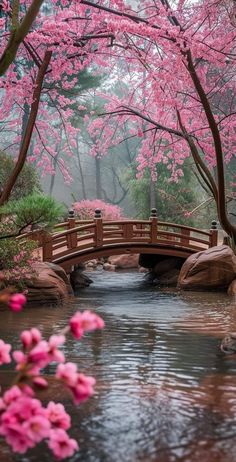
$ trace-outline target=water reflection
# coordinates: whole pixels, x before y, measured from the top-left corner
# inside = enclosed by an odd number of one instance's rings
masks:
[[[76,301],[60,308],[26,310],[17,317],[8,312],[1,313],[0,337],[6,338],[6,325],[8,329],[7,339],[17,344],[16,336],[20,330],[34,324],[41,328],[46,335],[63,327],[67,318],[78,308],[94,308],[104,319],[107,325],[104,330],[85,337],[81,344],[70,339],[66,347],[67,358],[78,363],[79,368],[89,374],[94,374],[97,379],[97,394],[89,401],[75,410],[67,396],[56,385],[53,389],[54,398],[62,399],[73,415],[73,435],[79,442],[81,451],[72,458],[72,462],[174,462],[178,461],[189,462],[230,462],[235,461],[236,417],[236,362],[234,357],[224,357],[219,350],[219,342],[227,330],[235,330],[235,308],[224,294],[183,293],[157,290],[143,285],[143,275],[132,273],[106,273],[98,272],[92,275],[95,284],[82,292]],[[43,445],[26,456],[10,456],[8,451],[4,450],[2,462],[18,461],[23,462],[50,462],[52,457]],[[6,367],[7,377],[10,371]]]

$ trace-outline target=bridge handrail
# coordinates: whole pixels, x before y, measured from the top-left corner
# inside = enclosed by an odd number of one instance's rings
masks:
[[[188,226],[186,225],[160,221],[157,218],[157,222],[158,226],[164,226],[177,228],[182,229],[206,235],[206,236],[210,236],[211,234],[209,231],[201,230],[197,228]],[[130,224],[136,223],[137,224],[147,225],[150,224],[151,220],[145,220],[127,219],[123,218],[125,219],[115,220],[103,220],[102,218],[103,225],[108,225],[112,224],[115,225]],[[75,224],[81,226],[85,225],[94,224],[95,220],[94,219],[84,220],[79,220],[75,219]],[[67,226],[69,225],[69,221],[64,222],[56,224],[53,229],[57,229],[63,226]],[[75,231],[78,226],[71,228]],[[62,233],[67,231],[71,231],[68,229],[66,230],[61,231]]]
[[[64,230],[53,234],[51,239],[54,241],[60,238],[65,237],[78,232],[91,230],[96,227],[96,221],[94,220],[84,225]],[[176,229],[185,230],[189,232],[193,232],[204,235],[210,237],[212,232],[203,231],[193,227],[185,226],[187,225],[176,224],[169,222],[165,222],[157,221],[158,233],[160,236],[163,232],[165,235],[165,231],[159,229],[159,227],[171,227]],[[137,224],[146,225],[151,225],[152,220],[126,220],[118,221],[108,220],[102,221],[103,226],[121,226],[126,224],[139,225]],[[177,237],[182,237],[179,233],[174,232],[170,235]],[[199,241],[200,240],[191,236],[191,240],[197,241],[204,243],[204,241]],[[166,231],[166,233],[170,233],[170,231]],[[84,223],[84,220],[81,222]],[[86,234],[84,237],[86,238]],[[139,232],[139,230],[136,231]]]
[[[55,232],[52,236],[53,240],[54,238],[58,238],[60,237],[69,235],[69,234],[81,231],[86,230],[93,228],[95,228],[96,225],[94,221],[91,223],[86,225],[78,226],[74,228],[67,229],[67,230],[56,233]]]
[[[212,234],[208,231],[201,230],[197,228],[193,227],[186,226],[186,225],[170,223],[171,222],[164,222],[158,221],[158,225],[160,226],[164,226],[167,225],[173,227],[187,230],[202,234],[209,236]]]
[[[169,222],[165,222],[159,221],[157,219],[157,223],[158,227],[161,226],[165,226],[183,229],[191,231],[209,236],[211,235],[211,233],[194,227],[186,226],[188,225],[177,224]],[[111,224],[116,225],[120,225],[124,223],[127,224],[134,224],[132,223],[139,224],[145,224],[149,225],[151,224],[151,220],[121,220],[123,221],[104,220],[102,225],[107,225]]]

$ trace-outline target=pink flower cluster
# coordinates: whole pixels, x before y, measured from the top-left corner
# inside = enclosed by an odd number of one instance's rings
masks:
[[[84,333],[98,329],[102,329],[104,327],[104,323],[103,319],[94,313],[89,310],[85,310],[84,312],[76,312],[76,314],[70,319],[70,323],[69,323],[71,331],[75,338],[80,339]]]
[[[87,376],[81,373],[78,373],[76,364],[69,362],[64,364],[60,364],[57,366],[56,377],[62,380],[67,387],[69,388],[73,395],[74,401],[77,404],[88,399],[88,398],[95,393],[93,387],[96,382],[94,378],[90,376]]]
[[[101,210],[102,218],[106,220],[114,220],[122,218],[122,211],[120,207],[105,202],[101,200],[95,199],[97,200],[83,200],[79,202],[75,202],[73,205],[76,214],[81,220],[92,219],[94,218],[95,210],[97,209]]]
[[[11,296],[9,300],[9,306],[12,311],[17,312],[22,310],[24,305],[26,302],[26,298],[24,294],[20,293],[16,293]]]
[[[0,339],[0,365],[9,363],[11,362],[11,358],[9,352],[10,354],[11,346],[10,344],[6,344],[3,340]]]
[[[27,375],[34,378],[38,376],[41,369],[47,366],[51,361],[64,362],[65,360],[64,355],[58,348],[64,344],[65,340],[65,335],[52,335],[48,341],[42,339],[40,331],[35,328],[30,329],[32,330],[26,330],[21,333],[21,339],[23,346],[24,351],[18,350],[13,352],[13,356],[17,364],[16,369],[24,374],[27,370]]]
[[[40,370],[53,361],[59,363],[56,369],[55,378],[63,383],[71,392],[76,405],[89,398],[94,392],[95,379],[78,372],[76,364],[70,362],[66,363],[64,355],[59,348],[64,345],[66,337],[62,334],[49,336],[48,342],[43,339],[40,331],[36,327],[22,332],[20,337],[22,344],[22,350],[13,351],[13,357],[16,362],[17,377],[16,384],[6,391],[0,400],[0,435],[4,436],[13,451],[22,454],[45,439],[57,460],[71,456],[79,449],[76,441],[70,438],[66,431],[70,428],[71,424],[70,416],[66,413],[64,406],[60,403],[48,402],[47,408],[43,406],[40,400],[36,399],[35,392],[39,387],[47,387],[48,383],[41,374]],[[71,319],[68,326],[63,330],[65,334],[70,333],[79,340],[84,332],[91,331],[104,326],[103,320],[97,315],[89,311],[84,311],[83,313],[77,312]],[[0,340],[0,364],[11,363],[10,351],[12,346]]]
[[[49,402],[48,406],[45,408],[39,400],[35,398],[32,390],[28,387],[22,390],[18,386],[14,386],[5,393],[0,401],[0,411],[1,415],[0,434],[4,436],[7,442],[11,447],[13,451],[23,454],[30,448],[32,448],[46,438],[49,447],[57,459],[60,459],[71,456],[78,449],[78,445],[76,441],[70,438],[65,430],[69,429],[71,424],[70,417],[66,412],[63,405],[60,403]]]

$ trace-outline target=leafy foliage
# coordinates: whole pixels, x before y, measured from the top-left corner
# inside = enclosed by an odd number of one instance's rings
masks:
[[[210,212],[208,207],[207,209],[199,207],[197,216],[190,212],[199,205],[201,201],[204,201],[204,196],[197,183],[190,169],[183,167],[184,175],[178,183],[169,181],[165,165],[158,165],[158,178],[156,182],[151,185],[151,179],[150,174],[147,170],[143,177],[137,180],[134,171],[129,172],[130,197],[134,204],[139,218],[146,219],[150,216],[150,192],[151,186],[154,190],[154,196],[157,210],[158,218],[163,221],[172,222],[194,226],[209,227],[210,221],[215,218],[216,214],[215,209]]]
[[[37,247],[37,243],[33,241],[28,240],[8,239],[0,240],[0,266],[2,279],[2,283],[3,287],[9,286],[14,286],[14,288],[21,290],[25,287],[27,281],[33,279],[35,275],[34,271],[32,268],[32,264],[35,259],[32,255],[33,255],[33,250]]]
[[[57,222],[59,218],[63,216],[64,210],[63,206],[55,201],[52,197],[37,193],[34,193],[19,200],[10,201],[5,205],[0,208],[0,212],[5,216],[5,221],[2,225],[5,231],[7,226],[11,231],[17,233],[23,231],[28,226],[42,225],[48,228],[52,227]],[[4,232],[2,228],[2,233]]]
[[[36,171],[34,167],[30,164],[26,163],[24,167],[15,184],[11,194],[10,199],[16,200],[31,194],[34,190],[40,192],[41,188],[38,176]],[[13,158],[4,152],[0,151],[0,187],[2,188],[9,177],[9,173],[13,170],[15,164]]]

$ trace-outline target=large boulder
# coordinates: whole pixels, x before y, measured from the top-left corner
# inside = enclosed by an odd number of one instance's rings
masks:
[[[229,285],[236,277],[236,257],[231,248],[224,245],[213,247],[207,250],[196,253],[190,256],[183,265],[178,280],[178,286],[183,289],[190,290],[220,290],[227,289]]]
[[[72,286],[71,285],[68,277],[66,273],[62,267],[53,263],[52,263],[47,262],[46,265],[55,272],[57,276],[61,278],[65,283],[67,287],[68,292],[69,294],[73,294]]]
[[[45,262],[38,262],[32,265],[36,275],[33,280],[27,283],[27,300],[30,304],[32,302],[36,304],[59,304],[63,302],[72,292],[72,291],[67,275],[61,267]]]
[[[82,288],[88,287],[93,281],[86,275],[83,272],[80,268],[76,268],[70,275],[70,282],[72,287],[75,292]]]
[[[139,264],[139,254],[121,254],[123,255],[113,256],[112,256],[108,258],[108,262],[112,265],[115,265],[117,269],[125,269],[138,268]]]
[[[236,279],[234,279],[229,286],[228,290],[227,292],[229,296],[236,297]]]

